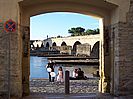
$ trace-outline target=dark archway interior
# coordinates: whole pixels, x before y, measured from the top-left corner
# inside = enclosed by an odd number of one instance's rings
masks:
[[[82,44],[78,41],[76,41],[73,46],[73,52],[76,52],[76,48],[77,50],[76,46]]]
[[[47,41],[46,45],[47,49],[49,47],[49,43]]]
[[[66,42],[63,41],[61,45],[62,46],[67,46]]]
[[[51,45],[53,46],[57,46],[55,42]]]
[[[91,55],[90,56],[95,58],[99,58],[99,47],[100,49],[99,41],[95,43],[91,51]]]

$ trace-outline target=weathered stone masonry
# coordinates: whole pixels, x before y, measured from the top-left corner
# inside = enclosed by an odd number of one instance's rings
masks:
[[[21,62],[19,61],[15,61],[18,60],[21,58],[21,53],[19,52],[21,52],[19,48],[20,43],[18,37],[19,37],[17,33],[18,33],[17,29],[15,32],[6,32],[4,29],[4,25],[5,21],[4,20],[3,25],[1,25],[0,40],[1,44],[0,45],[0,96],[1,94],[4,98],[5,96],[7,97],[9,93],[12,95],[19,96],[21,96],[22,91],[21,87],[22,89],[21,83],[22,85],[21,79],[22,79],[20,74],[21,70],[21,64],[20,66]],[[18,90],[14,90],[14,87],[18,88],[16,89]],[[10,87],[9,85],[10,83]],[[9,90],[10,88],[10,91]]]
[[[28,44],[28,36],[24,41],[22,36],[23,32],[23,27],[19,26],[22,25],[28,27],[30,22],[29,20],[30,16],[35,15],[42,13],[52,12],[59,11],[64,11],[77,12],[89,15],[91,12],[92,15],[101,16],[105,21],[104,25],[109,29],[109,38],[103,39],[99,42],[103,41],[102,42],[101,48],[102,52],[100,57],[101,59],[101,65],[103,65],[101,69],[101,77],[102,79],[100,83],[100,92],[107,92],[111,93],[115,95],[124,95],[133,94],[133,37],[133,0],[119,0],[106,0],[106,2],[103,0],[93,0],[92,2],[88,2],[83,0],[74,1],[76,0],[57,0],[57,2],[50,0],[44,0],[46,1],[40,0],[0,0],[0,57],[0,98],[5,95],[6,96],[10,95],[15,96],[19,99],[24,94],[29,94],[29,52],[28,47],[26,48]],[[16,22],[18,28],[14,33],[10,33],[3,31],[4,29],[3,24],[10,19]],[[20,11],[18,2],[21,2],[22,6],[22,11]],[[110,41],[106,44],[105,44],[106,39]],[[105,49],[105,45],[109,47],[110,48]],[[126,18],[126,22],[125,19],[125,13],[127,13]],[[92,11],[93,8],[96,11]],[[103,51],[107,51],[104,53],[103,55]],[[130,4],[130,9],[129,6],[129,2]],[[127,6],[127,8],[123,7]],[[109,12],[113,11],[113,13]],[[129,12],[128,10],[129,7]]]
[[[105,92],[106,92],[114,93],[117,95],[122,95],[133,94],[133,59],[133,1],[131,1],[130,9],[128,13],[127,14],[127,22],[120,22],[116,24],[106,27],[105,28],[105,35],[108,35],[106,34],[108,31],[109,35],[108,41],[109,45],[109,52],[110,53],[106,54],[106,37],[104,37],[105,43],[104,50],[105,48],[105,68],[105,80],[103,81],[107,82],[107,86],[104,87],[106,87]],[[113,84],[112,86],[113,82],[117,83],[114,86]],[[108,60],[109,57],[111,57],[111,61]],[[109,64],[112,64],[110,68],[109,65]],[[112,92],[112,89],[114,89],[114,91]]]
[[[119,23],[119,29],[118,27],[119,31],[118,36],[120,38],[117,38],[119,43],[118,48],[119,46],[119,54],[117,54],[116,61],[119,62],[115,64],[118,65],[119,65],[119,82],[120,82],[119,86],[120,94],[133,94],[133,85],[132,87],[133,83],[133,2],[131,2],[131,4],[129,12],[127,14],[127,23]]]
[[[110,31],[115,32],[111,34],[114,36],[112,43],[113,41],[114,45],[114,68],[113,66],[114,70],[114,74],[119,76],[115,76],[114,79],[117,82],[118,86],[113,86],[116,88],[115,93],[120,95],[133,94],[133,85],[132,87],[133,83],[133,3],[131,3],[130,9],[128,13],[127,14],[127,22],[119,22],[119,23],[112,26],[111,25],[112,30]]]

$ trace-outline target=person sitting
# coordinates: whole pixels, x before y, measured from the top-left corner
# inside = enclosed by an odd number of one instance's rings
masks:
[[[79,77],[78,76],[78,69],[75,69],[73,72],[73,73],[72,77],[75,78]]]
[[[78,77],[76,78],[81,79],[85,79],[84,72],[80,69],[82,68],[78,68]]]

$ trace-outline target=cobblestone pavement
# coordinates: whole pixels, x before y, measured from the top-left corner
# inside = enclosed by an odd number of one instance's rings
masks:
[[[118,97],[112,96],[109,94],[94,93],[82,94],[71,94],[67,95],[63,94],[48,94],[50,95],[43,94],[37,93],[39,94],[35,93],[37,94],[33,93],[29,96],[23,97],[23,99],[133,99],[133,95],[131,96],[120,96]]]
[[[23,97],[22,99],[133,99],[133,95],[129,96],[113,96],[107,93],[99,93],[98,90],[98,78],[97,80],[92,79],[88,80],[70,80],[70,94],[67,94],[67,96],[64,92],[64,83],[60,83],[56,82],[52,83],[47,81],[48,80],[42,79],[34,79],[30,81],[30,86],[31,94],[28,96]]]
[[[65,93],[65,89],[64,82],[61,83],[57,82],[49,82],[48,80],[44,79],[32,79],[30,82],[30,91],[36,93],[48,93],[46,94],[55,93]],[[70,80],[70,93],[94,93],[98,92],[98,79],[91,79],[87,80]]]

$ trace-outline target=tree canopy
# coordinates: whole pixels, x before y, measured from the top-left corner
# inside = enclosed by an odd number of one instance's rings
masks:
[[[77,28],[72,28],[68,30],[68,33],[70,33],[72,37],[73,36],[79,36],[90,35],[99,34],[99,29],[98,28],[93,30],[91,29],[87,29],[85,32],[85,29],[81,27],[75,27]]]
[[[77,28],[72,28],[67,31],[72,34],[70,35],[72,36],[77,36],[82,35],[85,31],[85,29],[81,27],[75,27]]]

